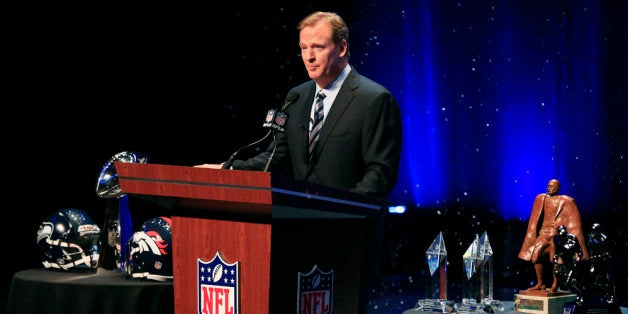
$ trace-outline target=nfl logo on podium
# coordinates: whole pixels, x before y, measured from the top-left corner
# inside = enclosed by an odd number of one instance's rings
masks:
[[[198,313],[229,314],[239,314],[239,277],[238,262],[231,264],[226,263],[217,251],[215,256],[210,262],[204,262],[199,258],[197,259],[198,283]]]
[[[316,264],[309,273],[305,274],[298,272],[298,290],[297,313],[302,314],[321,314],[332,313],[333,289],[334,280],[333,275],[333,270],[326,272],[321,271]]]

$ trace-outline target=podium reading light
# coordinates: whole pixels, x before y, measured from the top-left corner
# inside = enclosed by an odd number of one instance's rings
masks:
[[[124,272],[126,255],[126,243],[131,237],[133,232],[132,227],[132,222],[128,202],[128,196],[121,191],[117,174],[115,167],[115,162],[140,163],[147,163],[147,156],[134,152],[124,151],[116,154],[106,162],[101,171],[97,181],[96,190],[97,196],[108,200],[107,208],[105,212],[105,221],[101,233],[101,251],[99,264],[106,269],[117,269]]]
[[[394,214],[401,214],[405,213],[406,209],[406,206],[404,205],[398,205],[394,206],[389,206],[388,208],[388,212]]]

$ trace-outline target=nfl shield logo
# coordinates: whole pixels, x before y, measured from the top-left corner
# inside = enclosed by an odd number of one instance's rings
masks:
[[[275,113],[276,111],[273,109],[271,109],[267,111],[267,115],[265,119],[265,122],[268,123],[272,123],[273,119],[274,119]]]
[[[197,259],[198,283],[198,314],[205,314],[210,313],[215,314],[239,314],[239,275],[238,262],[231,264],[225,263],[217,251],[215,256],[210,262],[204,262],[199,258]]]
[[[282,112],[278,112],[276,117],[275,119],[275,123],[281,127],[285,126],[287,116],[286,114]]]
[[[271,109],[267,111],[267,115],[263,124],[261,125],[264,127],[273,127],[273,123],[276,111],[273,109]]]
[[[333,289],[334,280],[333,275],[333,270],[326,272],[321,271],[316,264],[309,273],[305,274],[298,272],[297,313],[302,314],[319,314],[332,313]]]

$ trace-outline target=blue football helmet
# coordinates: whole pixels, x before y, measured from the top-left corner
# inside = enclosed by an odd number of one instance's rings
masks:
[[[141,230],[134,233],[127,243],[127,253],[125,267],[128,278],[143,279],[143,278],[158,281],[172,281],[173,277],[172,246],[172,227],[170,218],[161,216],[149,219],[142,224]]]
[[[41,260],[45,268],[65,270],[96,270],[98,266],[100,246],[99,238],[100,236],[100,228],[86,212],[78,209],[67,208],[59,210],[47,217],[40,225],[37,234],[37,243],[40,253]]]

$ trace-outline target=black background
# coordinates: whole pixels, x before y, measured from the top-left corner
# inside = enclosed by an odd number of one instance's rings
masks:
[[[289,88],[308,79],[298,53],[296,23],[309,12],[320,9],[338,12],[349,22],[353,19],[367,20],[356,8],[359,4],[340,4],[330,1],[295,3],[248,3],[194,4],[163,2],[94,2],[11,4],[2,11],[8,22],[4,34],[3,139],[5,194],[5,234],[10,244],[3,256],[5,260],[1,291],[6,296],[14,271],[41,266],[34,240],[37,228],[44,217],[57,209],[68,207],[83,209],[92,215],[97,222],[103,221],[106,202],[95,195],[96,180],[104,163],[117,152],[128,150],[146,153],[152,163],[187,165],[223,161],[236,149],[263,136],[265,132],[260,126],[267,109],[279,106]],[[492,228],[499,234],[494,241],[495,251],[505,252],[497,261],[505,266],[499,268],[498,282],[510,281],[526,287],[532,267],[515,259],[525,222],[509,224],[492,216],[490,210],[483,214],[471,215],[463,210],[465,205],[458,208],[431,208],[420,214],[389,218],[389,225],[386,270],[391,273],[420,273],[423,266],[423,250],[437,232],[436,227],[446,220],[448,237],[455,240],[450,250],[453,257],[460,255],[469,243],[458,241],[481,229]],[[625,300],[626,275],[622,271],[618,279],[620,300]],[[626,237],[623,214],[614,231],[620,239]],[[362,48],[363,43],[357,42],[351,44],[354,53]],[[484,221],[483,227],[470,226],[469,221]],[[433,214],[442,209],[443,215]]]

